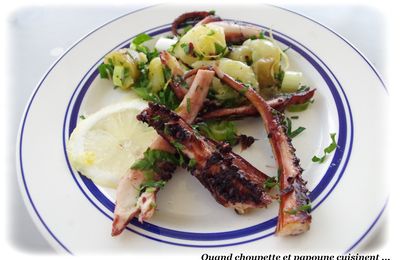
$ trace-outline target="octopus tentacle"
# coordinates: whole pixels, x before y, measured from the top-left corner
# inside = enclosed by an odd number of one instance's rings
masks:
[[[244,213],[247,209],[265,207],[273,201],[264,186],[269,177],[257,170],[242,158],[231,151],[231,147],[227,144],[222,144],[213,142],[202,136],[198,135],[188,123],[175,113],[163,106],[156,104],[149,104],[149,108],[144,110],[137,116],[138,120],[145,122],[154,128],[157,132],[160,135],[171,144],[179,144],[179,151],[189,159],[194,162],[188,166],[193,175],[209,190],[217,202],[226,207],[232,208],[239,213]]]
[[[252,88],[244,85],[223,72],[217,67],[207,67],[207,69],[213,70],[218,78],[223,82],[235,90],[243,94],[252,104],[256,108],[262,119],[271,144],[277,166],[278,166],[279,182],[281,192],[280,197],[280,206],[276,231],[276,235],[296,235],[304,232],[310,229],[311,219],[308,192],[306,187],[306,183],[302,178],[302,174],[303,170],[300,165],[300,161],[295,154],[295,149],[286,133],[286,129],[282,122],[281,114],[275,110]]]
[[[211,15],[213,15],[213,12],[203,11],[193,11],[195,12],[190,12],[184,13],[178,17],[173,21],[171,30],[174,35],[178,35],[177,28],[182,24],[189,21],[199,21]]]
[[[170,82],[169,85],[179,100],[182,100],[187,93],[188,89],[182,87],[182,86],[184,71],[181,67],[177,59],[169,53],[166,51],[162,51],[160,54],[160,58],[163,65],[167,67],[171,70],[171,75],[172,77]],[[185,82],[189,82],[192,81],[188,78]]]
[[[244,85],[236,81],[231,77],[221,72],[216,71],[216,75],[218,75],[222,81],[234,89],[244,94],[259,112],[263,120],[265,128],[268,134],[269,139],[273,149],[275,159],[278,166],[280,190],[286,192],[281,192],[280,199],[280,206],[278,218],[278,222],[276,232],[277,235],[296,235],[309,230],[311,221],[310,209],[309,206],[310,200],[308,196],[308,190],[305,185],[306,183],[302,178],[302,174],[303,170],[300,165],[300,161],[295,154],[295,150],[291,142],[291,139],[287,136],[285,127],[281,123],[280,113],[276,111],[252,88],[248,88]]]
[[[243,105],[243,106],[231,108],[222,108],[213,110],[200,115],[196,120],[200,121],[203,120],[207,120],[219,118],[223,118],[236,119],[251,116],[258,116],[259,114],[256,108],[252,105]],[[303,104],[311,100],[315,93],[315,89],[311,90],[284,95],[275,97],[267,101],[268,105],[277,110],[283,112],[288,106],[298,104]]]
[[[143,171],[133,169],[128,172],[121,180],[117,188],[116,205],[114,213],[114,217],[112,231],[113,236],[119,235],[134,217],[139,215],[139,220],[142,221],[149,219],[154,212],[155,206],[154,208],[157,189],[151,194],[144,192],[139,196],[141,185],[145,180]],[[196,75],[190,88],[177,110],[182,117],[189,122],[192,122],[201,108],[204,100],[206,96],[214,74],[214,72],[210,71],[200,70]],[[160,150],[174,154],[175,150],[171,145],[159,136],[149,148],[155,150]],[[155,177],[167,181],[172,176],[167,174],[166,176],[157,176]],[[187,109],[189,102],[191,107],[192,108]],[[175,169],[169,169],[171,172]]]

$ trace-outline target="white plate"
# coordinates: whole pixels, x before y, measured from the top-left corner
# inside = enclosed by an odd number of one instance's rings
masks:
[[[114,20],[95,30],[71,47],[48,71],[33,94],[21,123],[18,147],[19,182],[28,210],[44,236],[59,251],[77,254],[84,252],[121,252],[154,253],[156,247],[159,254],[171,252],[188,253],[221,252],[221,247],[228,252],[307,252],[330,251],[340,253],[351,251],[358,246],[370,232],[384,211],[388,194],[384,185],[384,172],[383,147],[376,134],[385,131],[384,114],[387,95],[384,84],[371,64],[349,43],[331,30],[303,16],[281,8],[268,6],[238,7],[218,6],[202,7],[160,5],[135,11]],[[110,236],[114,191],[100,188],[71,168],[65,153],[65,143],[74,127],[79,115],[91,113],[108,104],[128,99],[129,95],[125,92],[113,90],[110,82],[99,79],[97,68],[105,54],[128,44],[130,39],[139,33],[146,32],[154,36],[169,32],[171,21],[181,13],[201,8],[207,10],[215,9],[220,17],[242,21],[273,29],[274,38],[284,47],[291,46],[288,52],[291,62],[291,69],[302,71],[309,86],[317,88],[314,104],[307,111],[297,114],[301,117],[293,122],[294,126],[305,126],[307,130],[293,140],[311,193],[313,209],[313,223],[310,231],[300,236],[280,238],[273,235],[278,208],[276,203],[267,209],[255,210],[246,216],[240,216],[216,203],[198,181],[185,171],[178,171],[158,196],[158,210],[149,223],[141,224],[134,220],[121,236],[114,238]],[[277,171],[270,166],[275,164],[260,119],[248,119],[238,124],[240,131],[254,136],[260,140],[241,154],[264,172],[275,175]],[[319,155],[330,142],[329,133],[336,133],[339,147],[324,164],[311,163],[312,155]]]

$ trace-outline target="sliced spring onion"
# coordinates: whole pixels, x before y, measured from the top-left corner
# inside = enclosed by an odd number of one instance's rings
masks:
[[[125,70],[123,66],[119,65],[118,65],[114,67],[113,76],[113,82],[115,86],[121,87],[123,86],[124,72]]]
[[[179,40],[176,38],[171,38],[173,39],[165,38],[159,38],[156,43],[155,45],[155,49],[157,49],[159,51],[166,51],[174,45]]]
[[[291,105],[287,107],[287,111],[292,112],[299,112],[303,111],[307,109],[310,103],[311,102],[305,102],[307,103],[299,104]]]
[[[324,155],[322,157],[314,156],[312,159],[313,162],[323,163],[325,161],[327,154],[328,154],[334,151],[338,146],[337,147],[336,137],[336,133],[332,133],[330,134],[331,142],[324,150]]]
[[[297,91],[300,85],[302,77],[302,73],[301,72],[289,71],[285,71],[282,82],[281,88],[282,92],[286,92],[288,93]]]

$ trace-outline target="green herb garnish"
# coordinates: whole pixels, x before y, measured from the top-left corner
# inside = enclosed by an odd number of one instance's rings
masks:
[[[189,168],[194,168],[195,167],[197,163],[196,159],[190,159],[188,165]]]
[[[267,39],[265,35],[265,32],[263,31],[261,31],[258,36],[259,39]]]
[[[301,126],[296,129],[293,132],[292,129],[292,123],[291,119],[287,117],[283,124],[286,125],[286,132],[289,138],[293,139],[295,137],[305,130],[307,128],[301,127]]]
[[[204,55],[199,52],[198,52],[194,50],[194,55],[201,60],[204,58]]]
[[[158,56],[159,56],[159,52],[155,49],[151,50],[147,47],[141,44],[143,44],[143,43],[152,39],[154,39],[152,37],[144,33],[141,34],[137,36],[131,41],[130,48],[139,52],[146,54],[148,62],[149,61],[150,61],[154,58]]]
[[[113,73],[114,69],[114,66],[112,64],[108,64],[102,63],[98,68],[99,73],[101,78],[105,79],[109,79],[112,78]]]
[[[148,86],[149,84],[148,69],[148,65],[141,62],[138,66],[140,73],[139,79],[135,83],[132,89],[138,96],[147,101],[151,101],[165,106],[172,110],[174,110],[179,106],[180,102],[168,84],[164,89],[154,94]],[[171,76],[171,72],[168,68],[164,68],[163,72],[166,79]]]
[[[227,142],[232,145],[233,145],[237,144],[238,140],[237,130],[235,125],[233,122],[229,121],[209,121],[205,122],[201,122],[196,125],[192,126],[196,129],[202,134],[211,139],[215,141],[222,141]]]
[[[226,47],[224,47],[221,45],[215,42],[214,44],[216,53],[216,55],[223,55],[225,53]]]
[[[183,151],[185,148],[185,146],[177,141],[173,141],[170,143],[174,146],[178,153],[179,157],[179,165],[184,165],[185,161]],[[169,131],[167,126],[166,128],[165,126],[164,131]]]
[[[158,172],[159,170],[157,167],[157,162],[169,162],[173,164],[178,165],[178,161],[174,154],[159,150],[155,150],[148,148],[144,153],[144,154],[143,158],[136,161],[131,167],[131,169],[136,169],[145,171],[149,171]]]
[[[167,80],[171,79],[172,75],[171,69],[169,69],[169,68],[165,66],[164,68],[163,66],[163,74],[166,81],[169,81]]]
[[[290,112],[300,112],[305,111],[312,102],[313,101],[308,101],[302,104],[296,104],[288,106],[287,109]]]
[[[304,204],[306,205],[302,205],[296,208],[291,209],[286,211],[286,213],[291,215],[295,215],[300,212],[305,212],[310,213],[311,211],[311,204]]]
[[[167,181],[159,180],[161,181],[148,180],[150,181],[146,181],[141,184],[140,189],[141,193],[147,190],[148,191],[153,191],[153,189],[161,188],[165,186],[166,182]],[[148,189],[150,188],[151,190]]]
[[[311,88],[306,85],[301,85],[297,91],[298,92],[302,92],[307,91]]]
[[[277,181],[276,177],[271,177],[267,179],[264,183],[264,188],[266,189],[270,189],[274,187],[278,184],[278,179]]]
[[[207,36],[211,36],[215,34],[216,32],[214,30],[210,30],[207,34]]]
[[[277,80],[280,87],[281,82],[282,83],[285,73],[283,70],[279,69],[279,70],[276,74],[275,72],[274,78],[275,76],[275,80]]]
[[[138,46],[147,41],[151,40],[152,38],[152,37],[145,33],[141,33],[143,34],[140,34],[134,38],[133,38],[131,42],[131,47],[132,45],[134,46]]]
[[[332,152],[338,147],[336,141],[336,133],[332,133],[330,134],[331,142],[328,147],[327,146],[324,150],[324,155],[322,157],[314,156],[312,159],[313,162],[323,163],[325,161],[327,154],[331,153]]]
[[[187,43],[182,43],[180,46],[187,55],[190,54],[190,45]]]
[[[172,141],[171,144],[176,148],[178,152],[182,152],[184,150],[185,146],[177,141]]]

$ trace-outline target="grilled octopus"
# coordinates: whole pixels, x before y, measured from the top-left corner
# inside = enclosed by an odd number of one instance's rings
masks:
[[[141,112],[136,118],[148,124],[156,130],[158,134],[164,138],[189,160],[188,169],[211,193],[217,202],[226,207],[233,208],[239,213],[244,213],[247,209],[265,207],[273,201],[264,186],[269,177],[256,169],[239,156],[231,151],[231,147],[227,144],[223,143],[215,143],[200,135],[184,120],[180,116],[161,105],[150,103],[148,108]]]
[[[161,51],[160,57],[163,64],[171,70],[172,78],[170,84],[171,88],[174,92],[178,99],[182,100],[188,91],[189,90],[181,86],[183,81],[190,83],[193,76],[197,73],[198,69],[190,71],[186,73],[184,72],[176,58],[166,51]],[[234,119],[249,116],[257,116],[259,111],[252,105],[244,105],[239,107],[229,108],[221,108],[209,109],[215,106],[207,104],[200,113],[198,119],[196,121],[224,118]],[[310,90],[277,96],[267,101],[270,106],[276,110],[281,111],[285,110],[286,107],[297,104],[302,104],[310,100],[314,95],[315,89]],[[205,100],[206,103],[210,103],[210,100]],[[207,67],[202,68],[207,70]]]
[[[155,207],[156,195],[158,189],[154,190],[146,191],[140,194],[141,185],[145,182],[145,175],[143,171],[132,169],[121,180],[117,188],[116,205],[114,212],[114,217],[112,229],[112,235],[115,236],[121,233],[124,229],[135,216],[138,216],[139,221],[147,220],[154,214]],[[202,106],[215,72],[203,70],[199,70],[195,77],[191,86],[185,97],[178,108],[179,114],[190,123],[194,120]],[[150,149],[163,151],[174,154],[176,150],[166,142],[163,138],[158,137],[150,147]],[[171,173],[175,170],[176,166],[172,165],[168,166],[164,165],[164,171],[156,173],[156,179],[160,179],[167,182],[171,177]],[[189,102],[191,109],[187,109]]]
[[[197,135],[189,125],[196,117],[206,99],[208,88],[214,73],[221,81],[245,95],[252,105],[227,109],[222,108],[202,113],[199,120],[225,117],[232,118],[261,115],[271,143],[279,170],[281,195],[278,222],[276,233],[280,235],[292,235],[301,233],[309,229],[311,218],[307,205],[309,204],[308,191],[301,176],[303,170],[300,166],[290,139],[286,134],[285,128],[281,123],[281,115],[273,109],[283,111],[288,105],[303,103],[309,100],[313,97],[315,90],[298,93],[289,96],[279,97],[266,101],[253,90],[248,88],[216,68],[203,68],[184,73],[175,57],[166,52],[159,54],[164,65],[170,68],[173,76],[170,85],[178,98],[183,100],[178,110],[178,115],[159,106],[152,104],[150,108],[140,114],[139,119],[148,123],[159,129],[172,126],[172,132],[168,134],[159,132],[163,138],[159,138],[152,144],[151,149],[157,149],[171,153],[176,153],[176,148],[168,144],[181,139],[182,144],[180,152],[196,164],[186,164],[192,173],[212,194],[219,203],[227,207],[234,208],[237,212],[242,213],[249,208],[264,207],[271,202],[271,198],[262,187],[261,183],[265,182],[269,177],[256,169],[241,157],[233,153],[228,146],[219,144]],[[117,191],[117,200],[112,234],[117,235],[122,232],[131,219],[137,215],[140,221],[149,219],[153,214],[155,208],[150,206],[155,202],[157,190],[150,192],[144,192],[138,197],[137,191],[144,179],[142,172],[132,169],[121,181]],[[209,12],[192,12],[180,16],[174,22],[172,29],[175,35],[180,24],[189,20],[196,21],[200,20],[199,24],[214,23],[222,27],[225,33],[226,41],[231,44],[240,43],[253,36],[257,36],[263,31],[258,28],[222,20]],[[176,166],[164,165],[164,169],[157,178],[168,181]],[[192,114],[182,113],[188,100],[198,100],[197,105],[192,103]],[[149,116],[153,112],[163,118],[162,122],[158,122]],[[183,81],[192,86],[189,91],[181,86]],[[205,86],[199,90],[192,91],[192,87],[197,84]],[[206,70],[213,73],[206,76]],[[198,79],[198,71],[203,76]],[[205,84],[208,79],[209,83]]]
[[[217,67],[204,67],[200,69],[208,69],[214,71],[216,76],[224,83],[235,90],[243,94],[250,102],[258,112],[262,119],[273,151],[275,160],[278,167],[280,193],[280,206],[276,231],[276,235],[296,235],[309,230],[311,222],[310,208],[310,201],[306,184],[302,177],[303,170],[300,165],[300,161],[295,154],[295,149],[286,133],[286,129],[282,122],[282,115],[276,110],[271,107],[266,100],[261,97],[254,89],[243,84],[237,81],[222,71]],[[188,76],[196,72],[197,68],[187,73]]]
[[[245,95],[248,100],[252,103],[259,113],[262,119],[272,147],[276,163],[278,167],[278,171],[280,183],[280,206],[276,231],[276,235],[296,235],[309,230],[311,221],[310,208],[310,200],[308,196],[308,190],[306,187],[306,183],[302,178],[302,174],[303,170],[300,165],[300,161],[295,154],[295,149],[291,143],[291,139],[287,136],[285,127],[282,123],[280,113],[273,109],[254,89],[246,87],[245,85],[236,81],[231,77],[216,68],[214,68],[218,77],[227,85]]]
[[[202,120],[218,119],[223,118],[234,119],[246,117],[251,116],[258,116],[259,114],[257,110],[254,106],[250,104],[237,107],[229,108],[221,108],[206,112],[200,111],[199,117],[196,119],[197,121]],[[283,112],[289,105],[303,104],[311,100],[315,93],[315,89],[289,94],[287,94],[275,97],[267,101],[268,105],[274,109],[278,111]]]

